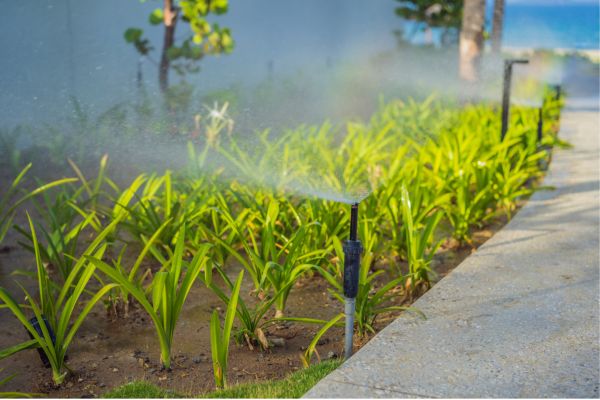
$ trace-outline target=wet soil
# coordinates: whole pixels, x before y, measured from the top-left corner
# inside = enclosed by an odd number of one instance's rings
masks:
[[[57,388],[52,383],[51,371],[44,368],[35,350],[21,352],[0,362],[0,379],[11,374],[17,374],[13,380],[1,387],[0,391],[18,391],[42,393],[49,397],[98,397],[111,388],[136,380],[146,380],[183,394],[197,395],[214,389],[209,332],[209,318],[214,308],[223,312],[223,303],[198,281],[186,302],[175,333],[173,353],[173,367],[171,371],[162,370],[159,363],[159,347],[152,323],[143,311],[133,307],[128,318],[109,316],[103,304],[97,304],[93,312],[84,322],[70,348],[68,365],[74,372]],[[289,323],[268,328],[267,337],[280,344],[268,351],[250,350],[246,345],[234,345],[230,348],[228,380],[230,384],[281,378],[302,367],[300,357],[320,326]],[[286,311],[287,316],[328,319],[343,311],[343,306],[328,293],[326,281],[317,276],[304,278],[291,293]],[[34,271],[33,256],[18,245],[15,232],[11,231],[4,242],[0,254],[0,285],[10,291],[19,302],[24,300],[12,274],[15,269]],[[454,241],[446,241],[436,256],[433,267],[439,280],[449,272],[504,225],[505,219],[499,218],[475,233],[472,246],[460,247]],[[26,331],[7,309],[0,309],[0,350],[28,339]],[[343,352],[343,328],[335,327],[324,336],[316,349],[322,358],[338,357]],[[398,315],[393,313],[380,316],[375,328],[381,330]],[[18,277],[25,287],[35,291],[35,280],[24,277]],[[244,298],[250,299],[251,282],[246,279],[243,291]],[[227,273],[236,276],[238,267],[231,266]],[[358,347],[364,345],[369,338],[356,340]],[[16,222],[25,227],[25,220],[21,214]]]
[[[84,323],[69,350],[70,359],[68,365],[75,372],[60,387],[52,385],[51,371],[43,367],[36,351],[25,351],[0,362],[0,368],[4,368],[4,373],[17,373],[16,378],[1,389],[43,393],[50,397],[76,397],[101,396],[106,390],[134,380],[143,379],[184,394],[198,394],[214,389],[209,337],[209,317],[215,308],[222,312],[223,304],[212,292],[198,282],[185,305],[175,333],[172,371],[160,370],[158,342],[151,322],[142,309],[133,308],[128,318],[109,316],[103,305],[98,305]],[[246,345],[233,345],[230,352],[229,383],[237,383],[281,378],[302,367],[300,357],[318,330],[318,326],[290,323],[286,325],[268,328],[268,339],[283,338],[283,345],[262,353],[259,349],[250,350]],[[328,284],[319,276],[303,279],[290,295],[286,315],[328,319],[343,311],[343,306],[327,292]],[[433,263],[439,280],[476,249],[469,247],[454,248],[447,242]],[[25,330],[7,310],[0,310],[0,349],[28,339]],[[0,253],[0,281],[3,286],[10,280],[6,273],[16,266],[29,266],[32,262],[30,254],[9,244],[11,251]],[[317,350],[322,358],[339,356],[343,350],[343,329],[334,327],[320,341]],[[474,234],[474,246],[480,246],[503,224],[498,222]],[[387,314],[378,319],[377,330],[381,329],[395,318],[396,314]],[[247,298],[252,287],[248,279],[244,288]],[[357,347],[364,345],[369,339],[357,340]],[[232,276],[236,272],[231,268]]]

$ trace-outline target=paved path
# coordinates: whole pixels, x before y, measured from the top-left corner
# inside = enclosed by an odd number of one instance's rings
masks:
[[[414,304],[429,317],[423,321],[406,314],[388,326],[347,362],[315,386],[305,397],[599,397],[599,115],[597,111],[566,110],[563,115],[561,136],[575,145],[574,149],[556,151],[545,184],[555,186],[557,190],[537,192],[511,222]]]

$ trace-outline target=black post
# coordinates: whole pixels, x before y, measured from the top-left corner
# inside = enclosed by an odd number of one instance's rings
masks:
[[[543,136],[543,106],[538,108],[538,115],[537,134],[537,138],[538,144],[541,144]]]
[[[360,256],[362,252],[362,244],[357,238],[358,216],[358,203],[352,205],[351,209],[350,230],[350,238],[343,245],[345,257],[344,266],[344,293],[347,298],[355,298],[358,290],[358,274],[360,263]]]
[[[510,100],[510,93],[512,77],[512,70],[513,64],[527,64],[529,61],[525,59],[509,59],[504,61],[504,69],[503,92],[502,102],[501,131],[501,140],[504,140],[504,138],[508,129],[509,116]]]
[[[352,355],[353,343],[353,334],[355,307],[355,299],[357,295],[359,281],[360,259],[363,250],[361,242],[357,239],[358,217],[358,203],[351,205],[350,236],[343,246],[344,256],[344,286],[345,308],[345,358],[347,359]]]
[[[561,84],[556,84],[555,86],[554,84],[555,94],[555,100],[560,100],[562,93],[562,88]]]
[[[35,316],[29,320],[29,322],[40,337],[44,338],[43,330],[40,325],[40,321]],[[42,322],[45,326],[48,332],[54,345],[56,342],[56,338],[54,333],[46,317],[42,315]],[[37,349],[40,358],[45,368],[50,368],[51,364],[44,351],[40,348]],[[30,331],[26,329],[30,339],[34,338]]]

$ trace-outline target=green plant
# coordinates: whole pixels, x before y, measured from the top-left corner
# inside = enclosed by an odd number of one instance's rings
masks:
[[[62,185],[59,191],[52,196],[45,192],[40,195],[43,203],[37,202],[38,198],[32,199],[34,206],[45,221],[39,227],[46,241],[47,246],[40,246],[42,260],[51,268],[56,269],[60,276],[64,281],[72,268],[78,255],[77,249],[82,231],[88,226],[98,233],[101,229],[101,222],[97,214],[98,202],[104,182],[114,185],[106,176],[108,156],[104,155],[101,159],[97,177],[93,179],[87,179],[76,164],[71,160],[67,160],[82,184],[78,188],[75,184]],[[33,253],[33,249],[31,245],[32,239],[27,230],[16,226],[17,231],[25,237],[29,243],[21,243],[21,245]]]
[[[23,136],[23,128],[17,127],[10,131],[8,130],[0,130],[0,154],[4,155],[3,159],[0,163],[11,169],[11,173],[17,173],[21,170],[22,160],[22,152],[17,143],[19,136]]]
[[[319,266],[312,261],[318,260],[330,249],[318,250],[307,250],[305,245],[307,236],[313,224],[300,226],[290,239],[284,239],[280,249],[275,254],[274,261],[267,262],[265,266],[265,275],[270,284],[276,298],[276,311],[275,318],[283,317],[286,303],[293,285],[300,279],[305,272],[313,270]]]
[[[90,261],[116,284],[120,286],[136,299],[153,321],[158,338],[161,352],[161,362],[164,368],[171,369],[171,353],[174,331],[184,303],[196,279],[208,260],[206,256],[209,248],[208,244],[200,247],[189,264],[184,262],[185,224],[180,227],[175,248],[172,257],[164,263],[160,271],[154,274],[152,282],[148,288],[141,287],[140,282],[132,282],[122,268],[116,268],[107,264],[96,257],[87,257]]]
[[[76,315],[75,310],[95,270],[94,264],[87,262],[87,255],[101,258],[105,251],[107,245],[102,243],[107,234],[114,229],[118,221],[114,221],[101,232],[84,252],[82,257],[78,259],[62,286],[57,293],[52,285],[49,277],[42,262],[33,222],[29,217],[29,224],[32,236],[34,249],[40,300],[37,303],[25,288],[21,286],[29,306],[20,306],[5,289],[0,288],[0,299],[4,304],[23,325],[31,335],[32,339],[11,347],[0,352],[0,360],[20,351],[32,348],[40,348],[48,359],[52,370],[53,379],[56,384],[60,384],[70,370],[64,361],[67,350],[79,328],[96,303],[110,290],[117,285],[111,284],[104,286],[90,298],[81,311]],[[26,318],[25,308],[30,308],[33,312],[41,333],[34,327],[33,320]]]
[[[35,206],[45,218],[47,228],[41,225],[39,227],[47,244],[46,246],[39,246],[42,261],[47,264],[50,269],[55,269],[60,277],[64,281],[70,273],[78,257],[77,247],[80,242],[80,235],[85,228],[90,226],[98,233],[101,229],[101,224],[95,212],[87,213],[69,199],[65,199],[65,192],[61,191],[52,203],[47,196],[43,196],[46,207]],[[15,226],[16,230],[27,239],[29,243],[19,242],[24,248],[34,253],[32,234],[19,226]],[[81,221],[75,222],[77,216],[81,216]]]
[[[211,253],[211,260],[216,264],[224,266],[231,253],[231,249],[236,249],[241,246],[240,241],[244,239],[239,237],[237,227],[242,227],[248,225],[255,217],[255,213],[250,209],[244,208],[236,215],[226,200],[223,194],[215,191],[214,196],[215,205],[207,210],[204,221],[199,223],[198,228],[191,240],[190,246],[195,247],[205,242],[212,242]],[[227,218],[223,218],[222,213],[232,217],[234,222],[233,224],[228,223]],[[214,240],[215,236],[219,240]]]
[[[133,381],[112,389],[103,394],[101,398],[132,399],[144,399],[167,398],[186,398],[183,394],[170,390],[161,388],[149,382],[143,381]]]
[[[76,178],[66,178],[54,181],[40,186],[35,189],[28,192],[20,197],[15,196],[24,177],[32,166],[31,163],[24,167],[12,182],[0,200],[0,243],[2,242],[6,234],[12,223],[16,209],[28,200],[54,187],[67,183],[76,181]]]
[[[199,395],[195,394],[185,395],[161,388],[149,382],[143,381],[134,381],[113,389],[104,394],[103,398],[181,398],[185,397],[216,398],[300,398],[319,381],[341,364],[341,360],[327,360],[296,372],[283,379],[263,382],[254,382],[241,384]]]
[[[222,389],[227,385],[227,364],[229,352],[229,344],[238,302],[239,294],[243,278],[243,269],[239,274],[232,291],[227,308],[223,328],[221,329],[218,312],[214,309],[210,323],[210,338],[214,377],[217,388]]]
[[[206,398],[300,398],[318,382],[335,369],[341,364],[341,360],[328,360],[313,365],[307,368],[294,372],[284,379],[280,380],[275,380],[257,383],[247,383],[214,392],[202,396]]]
[[[444,240],[442,239],[433,244],[435,230],[444,213],[438,210],[422,218],[424,226],[421,230],[414,225],[412,205],[406,186],[402,186],[401,192],[402,214],[403,224],[405,231],[404,235],[406,242],[407,259],[409,267],[409,279],[412,291],[422,285],[427,289],[430,287],[430,278],[431,270],[430,265],[434,255],[437,250]]]
[[[245,342],[251,350],[257,345],[264,349],[270,348],[270,346],[263,329],[269,325],[277,321],[277,319],[265,319],[266,315],[274,303],[277,299],[277,297],[259,299],[253,307],[248,307],[242,298],[239,296],[236,313],[241,326],[235,335],[235,339],[239,343]],[[225,292],[214,283],[212,273],[212,269],[206,267],[204,275],[199,277],[209,289],[211,289],[228,307],[231,302],[231,297],[226,295]],[[214,269],[220,276],[228,289],[233,292],[234,285],[220,266],[215,265]]]
[[[211,198],[211,193],[203,184],[205,180],[199,179],[194,181],[177,179],[173,182],[172,172],[168,171],[162,176],[152,176],[144,180],[142,195],[133,194],[137,201],[130,206],[118,204],[127,210],[128,217],[121,225],[130,232],[132,236],[143,243],[142,237],[150,237],[162,227],[161,232],[157,240],[157,244],[161,253],[172,254],[177,240],[177,236],[181,226],[193,226],[208,209],[208,202]],[[182,185],[185,189],[180,191],[174,186],[177,184]]]
[[[144,281],[151,273],[151,269],[147,269],[144,273],[138,274],[141,265],[148,253],[154,254],[154,257],[162,262],[162,265],[167,265],[167,261],[153,247],[157,239],[160,235],[162,231],[170,221],[168,219],[151,237],[147,239],[143,236],[140,238],[146,243],[128,272],[123,265],[122,258],[127,246],[124,246],[116,259],[112,263],[114,268],[119,271],[121,275],[126,276],[129,282],[136,287],[142,287]],[[121,285],[111,291],[105,303],[115,317],[122,315],[126,318],[129,316],[129,308],[132,300],[129,291]]]
[[[344,314],[340,313],[332,318],[328,321],[314,320],[309,320],[303,319],[304,321],[301,320],[300,322],[304,322],[321,324],[322,326],[313,338],[304,353],[300,357],[303,364],[304,368],[309,368],[311,364],[311,359],[314,354],[316,354],[320,361],[320,357],[316,349],[316,347],[322,336],[332,327],[338,324],[341,319],[344,318]]]
[[[221,218],[228,223],[230,230],[230,235],[236,235],[248,260],[243,257],[240,251],[235,249],[219,235],[213,233],[214,241],[226,250],[239,261],[252,277],[255,289],[263,297],[269,289],[273,290],[277,308],[276,317],[283,317],[286,302],[293,284],[307,271],[316,267],[313,261],[321,259],[328,249],[320,250],[307,249],[307,235],[315,223],[302,225],[289,238],[280,233],[280,202],[272,198],[265,214],[255,219],[236,219],[225,209],[220,210]],[[252,232],[254,223],[257,228],[257,233]],[[244,227],[241,222],[246,223]]]

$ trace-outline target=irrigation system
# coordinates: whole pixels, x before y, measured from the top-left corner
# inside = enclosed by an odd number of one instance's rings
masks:
[[[353,335],[355,308],[355,301],[358,290],[359,279],[360,259],[363,249],[361,242],[357,239],[358,219],[358,202],[351,205],[350,234],[349,239],[343,244],[344,256],[344,285],[345,307],[345,358],[347,359],[351,357],[353,349]]]
[[[502,99],[502,114],[501,137],[502,142],[505,136],[508,129],[509,118],[510,100],[510,92],[512,80],[512,70],[514,64],[528,64],[530,60],[524,59],[506,59],[504,62],[503,96]]]
[[[538,144],[541,144],[542,140],[543,132],[543,106],[542,106],[538,108],[538,115],[537,134],[537,138]]]
[[[560,100],[562,93],[562,85],[560,84],[556,84],[554,85],[555,93],[555,100]]]
[[[39,322],[38,317],[34,317],[29,320],[29,322],[32,326],[40,337],[44,337],[43,329]],[[53,330],[46,317],[42,315],[42,321],[52,341],[52,343],[56,343],[56,338]],[[42,348],[38,347],[37,350],[40,358],[45,368],[50,368],[51,366],[50,362],[48,358]],[[35,339],[31,332],[27,329],[27,333],[31,339]]]

